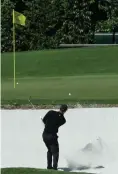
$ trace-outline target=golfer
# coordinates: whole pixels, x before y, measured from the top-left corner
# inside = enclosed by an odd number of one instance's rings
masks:
[[[64,104],[63,106],[62,104],[59,111],[52,111],[54,110],[49,111],[45,116],[44,115],[43,122],[45,126],[42,137],[43,137],[43,140],[48,150],[47,153],[47,169],[52,169],[57,170],[58,164],[59,154],[59,150],[58,137],[57,135],[59,127],[66,123],[66,118],[65,120],[64,113],[67,111],[68,107],[68,106]],[[52,160],[53,158],[53,162]]]

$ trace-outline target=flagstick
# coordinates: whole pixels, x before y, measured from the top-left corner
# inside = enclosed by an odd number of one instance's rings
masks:
[[[15,18],[14,13],[14,9],[13,12],[13,53],[14,67],[14,87],[15,89],[16,82],[15,81],[16,79],[15,74],[16,76],[15,71],[15,62],[16,64],[15,60],[16,56],[15,51],[15,26],[14,22]]]

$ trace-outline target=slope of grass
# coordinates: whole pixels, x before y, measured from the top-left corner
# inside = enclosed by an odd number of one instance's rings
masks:
[[[13,85],[13,57],[12,53],[8,53],[2,54],[1,64],[2,66],[2,73],[1,71],[2,79],[2,104],[14,103],[23,104],[28,104],[28,99],[31,95],[34,103],[39,104],[47,104],[67,102],[68,103],[84,102],[93,103],[118,103],[118,47],[107,47],[101,48],[95,48],[71,49],[57,50],[53,50],[33,52],[22,52],[16,54],[16,82],[19,83],[14,90]],[[67,95],[71,92],[71,96]]]
[[[69,172],[58,171],[48,170],[37,169],[31,168],[2,168],[1,170],[1,174],[70,174]],[[72,174],[76,174],[73,172],[72,172],[70,173]],[[86,174],[84,173],[78,173],[81,174]]]
[[[109,47],[101,48],[103,47],[97,48],[72,49],[56,50],[45,51],[31,52],[24,52],[16,53],[16,77],[34,77],[39,76],[37,77],[58,76],[70,76],[75,75],[102,74],[106,73],[110,74],[117,73],[118,75],[118,47]],[[6,54],[2,54],[1,64],[2,68],[2,73],[1,71],[2,78],[9,77],[9,78],[13,78],[13,54],[11,53],[4,53]]]

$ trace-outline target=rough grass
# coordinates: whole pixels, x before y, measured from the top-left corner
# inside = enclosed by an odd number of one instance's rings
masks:
[[[57,171],[49,170],[36,169],[32,168],[2,168],[1,170],[1,174],[70,174],[70,173],[70,172]],[[73,172],[72,171],[71,174],[78,174],[74,172]],[[84,173],[78,173],[80,174],[86,174]]]
[[[12,53],[8,53],[2,54],[1,64],[2,66],[1,77],[2,75],[2,94],[1,92],[2,105],[7,104],[14,104],[19,105],[24,104],[28,104],[28,98],[32,95],[32,99],[35,104],[58,104],[66,102],[71,104],[80,103],[89,103],[87,104],[96,103],[107,103],[114,104],[118,103],[118,47],[107,47],[101,48],[95,47],[97,48],[82,48],[57,50],[53,50],[33,52],[22,52],[16,54],[16,82],[19,83],[14,90],[13,83],[13,57]],[[67,95],[71,92],[71,96]]]

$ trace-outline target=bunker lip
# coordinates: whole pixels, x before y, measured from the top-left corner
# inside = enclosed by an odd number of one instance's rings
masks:
[[[75,108],[105,108],[118,107],[118,104],[71,104],[73,105],[68,105],[68,106],[70,109]],[[10,110],[17,109],[34,109],[30,104],[28,105],[3,105],[2,104],[1,109],[6,109]],[[41,104],[43,105],[34,105],[35,107],[35,109],[53,109],[51,108],[56,109],[57,109],[61,106],[59,105],[45,105]]]

